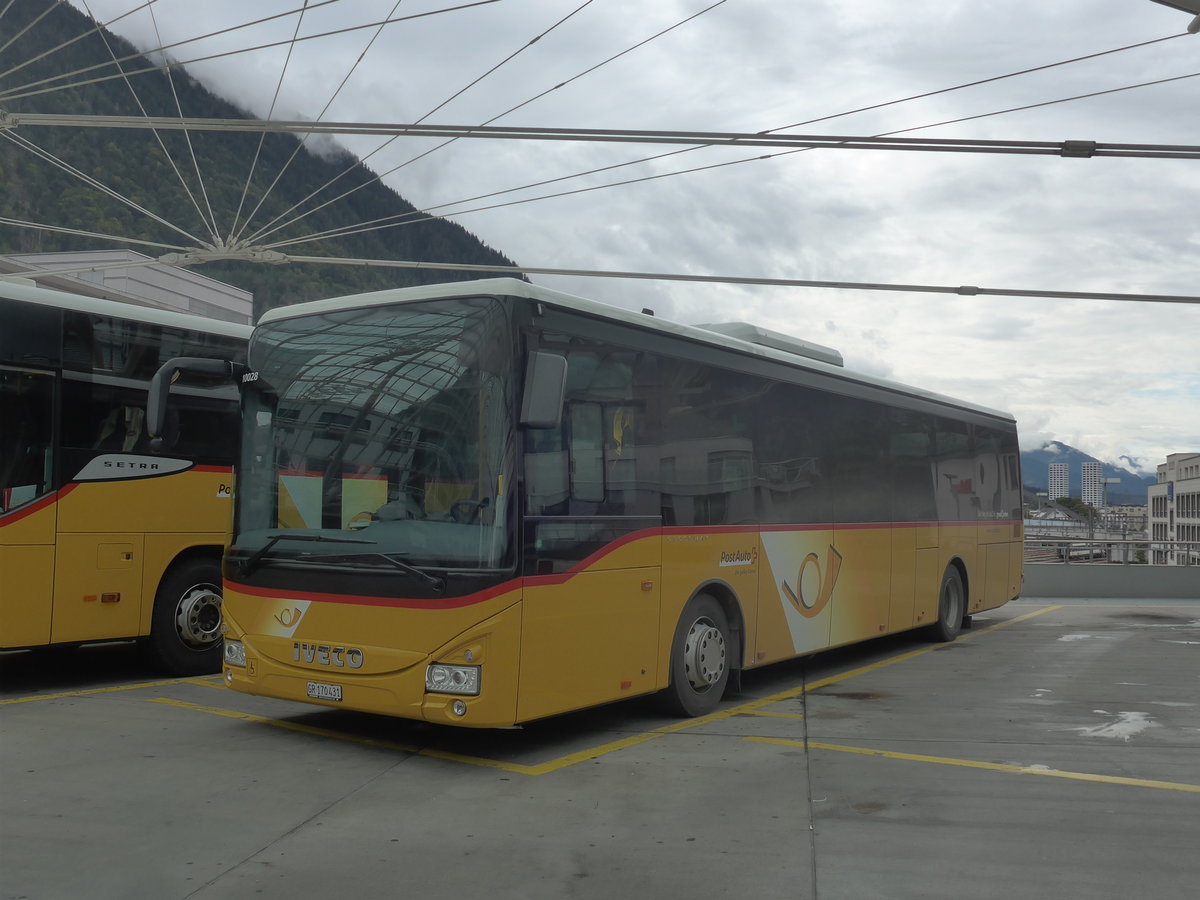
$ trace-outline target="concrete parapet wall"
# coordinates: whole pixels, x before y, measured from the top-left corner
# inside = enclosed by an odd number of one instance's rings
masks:
[[[1200,566],[1152,566],[1140,565],[1080,564],[1072,565],[1027,563],[1024,568],[1025,576],[1022,594],[1029,597],[1048,598],[1115,598],[1200,599]]]

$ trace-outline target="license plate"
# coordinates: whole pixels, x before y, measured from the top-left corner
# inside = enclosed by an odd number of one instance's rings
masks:
[[[327,684],[314,682],[307,682],[307,695],[309,698],[329,701],[342,701],[342,689],[340,685]]]

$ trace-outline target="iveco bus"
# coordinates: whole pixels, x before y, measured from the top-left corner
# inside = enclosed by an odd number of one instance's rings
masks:
[[[848,371],[837,352],[748,326],[685,326],[515,281],[495,279],[350,296],[273,310],[255,328],[246,369],[235,369],[242,389],[242,429],[232,539],[224,559],[225,612],[224,681],[242,692],[464,726],[504,726],[654,692],[680,715],[705,714],[743,671],[820,650],[913,629],[950,641],[973,613],[1001,605],[1021,591],[1022,529],[1017,431],[1010,415]],[[163,379],[190,362],[179,359],[159,373]]]

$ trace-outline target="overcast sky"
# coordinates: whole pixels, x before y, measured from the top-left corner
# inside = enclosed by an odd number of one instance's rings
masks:
[[[279,86],[273,117],[476,126],[547,91],[546,95],[495,121],[516,126],[873,135],[1200,72],[1200,35],[1185,35],[1190,16],[1148,0],[789,0],[727,0],[633,50],[634,46],[713,5],[713,0],[501,0],[493,3],[388,25],[366,51],[373,29],[271,49],[196,65],[191,72],[240,105],[265,116]],[[668,152],[665,146],[460,140],[392,173],[386,181],[416,206],[437,208],[521,264],[545,267],[1072,291],[1198,295],[1200,161],[819,149],[484,211],[443,204]],[[1109,462],[1129,456],[1150,470],[1169,453],[1200,450],[1200,307],[1194,305],[958,296],[536,276],[538,283],[683,322],[746,321],[840,349],[850,367],[1016,413],[1027,449],[1056,438]],[[906,133],[918,137],[1200,145],[1200,77]],[[144,10],[113,27],[145,49],[302,6],[302,0],[157,0],[154,23]],[[495,203],[657,175],[773,153],[710,147],[485,201]],[[396,0],[341,0],[306,13],[300,35],[386,19]],[[290,38],[298,24],[295,16],[170,51],[179,60]],[[823,117],[1173,35],[1169,41],[854,115]],[[427,139],[403,138],[369,158],[372,169],[386,171],[435,146]],[[71,0],[105,22],[143,0]],[[395,16],[456,6],[452,0],[403,0]],[[366,157],[383,139],[347,138],[344,145]],[[527,49],[454,99],[444,103],[522,47]]]

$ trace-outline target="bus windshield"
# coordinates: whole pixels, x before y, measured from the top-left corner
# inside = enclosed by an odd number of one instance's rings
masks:
[[[280,320],[259,326],[252,342],[244,400],[243,437],[231,562],[245,573],[269,565],[387,571],[435,582],[428,569],[495,569],[510,564],[509,512],[514,456],[511,392],[513,359],[511,333],[504,307],[495,298],[473,297],[352,309]]]

